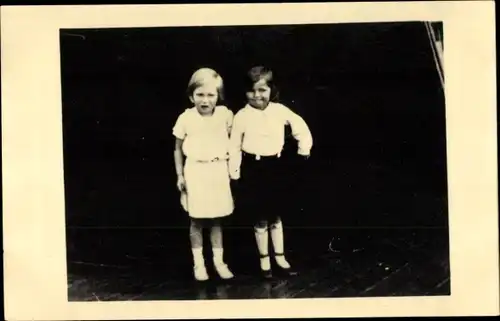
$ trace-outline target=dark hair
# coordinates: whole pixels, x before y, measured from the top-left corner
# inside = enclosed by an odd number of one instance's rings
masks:
[[[279,92],[276,86],[274,78],[273,71],[263,66],[255,66],[249,70],[247,74],[245,86],[245,90],[249,91],[253,89],[254,84],[263,79],[266,79],[266,84],[270,87],[271,91],[271,95],[270,100],[276,103],[279,98]]]

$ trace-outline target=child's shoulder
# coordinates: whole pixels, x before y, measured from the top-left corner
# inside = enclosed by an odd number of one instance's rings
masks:
[[[274,110],[281,114],[288,115],[291,113],[294,113],[293,109],[282,103],[273,103]]]
[[[219,117],[223,117],[225,119],[229,118],[233,118],[234,115],[231,109],[224,105],[220,105],[216,106],[217,113],[219,116]]]
[[[185,108],[181,114],[180,115],[180,116],[187,115],[191,114],[194,110],[195,108],[193,107],[191,108]]]
[[[185,122],[192,118],[193,114],[193,108],[187,108],[181,113],[180,113],[177,119],[179,120],[177,121],[181,121]]]
[[[282,103],[277,102],[273,102],[271,103],[274,108],[283,110],[284,109],[289,109],[289,107]]]
[[[245,105],[245,106],[241,108],[235,113],[235,117],[242,117],[246,114],[247,114],[251,107],[250,107],[247,105]]]
[[[224,112],[225,113],[232,113],[231,108],[230,110],[227,106],[223,105],[217,105],[216,108],[220,111]]]

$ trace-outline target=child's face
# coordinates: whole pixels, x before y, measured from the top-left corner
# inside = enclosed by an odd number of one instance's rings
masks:
[[[267,83],[265,79],[261,79],[261,80],[255,83],[252,89],[246,93],[249,104],[255,108],[262,109],[266,108],[269,103],[271,94],[271,90]]]
[[[195,106],[198,112],[203,115],[210,115],[212,114],[217,103],[218,97],[217,85],[209,83],[203,85],[199,87],[194,90],[192,95],[190,98],[192,102]]]

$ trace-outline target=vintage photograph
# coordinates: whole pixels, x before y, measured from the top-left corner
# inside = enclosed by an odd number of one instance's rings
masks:
[[[408,21],[400,22],[226,26],[59,29],[60,52],[66,240],[68,301],[114,301],[377,297],[450,295],[450,270],[445,90],[443,60],[443,30],[441,21]]]

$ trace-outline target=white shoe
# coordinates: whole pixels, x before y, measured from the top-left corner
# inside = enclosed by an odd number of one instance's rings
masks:
[[[194,269],[194,275],[196,280],[199,281],[205,281],[209,279],[209,277],[205,266],[203,265],[199,265],[201,266],[195,266]]]
[[[232,272],[229,269],[227,265],[228,264],[223,263],[221,264],[217,264],[216,263],[215,268],[220,277],[225,280],[232,279],[234,276]]]

